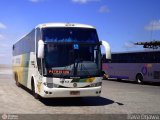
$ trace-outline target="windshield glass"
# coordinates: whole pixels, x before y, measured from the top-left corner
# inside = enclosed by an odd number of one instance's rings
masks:
[[[44,68],[45,68],[44,72],[45,75],[57,77],[74,77],[79,76],[77,77],[95,76],[99,76],[101,65],[100,60],[101,62],[101,55],[98,37],[95,29],[87,28],[76,28],[70,27],[64,28],[60,27],[62,28],[44,28],[43,31],[43,36],[42,36],[45,43],[45,47]]]
[[[98,38],[97,33],[95,29],[87,28],[78,28],[68,27],[66,28],[44,28],[43,31],[43,40],[46,42],[91,42],[93,43],[98,42]]]
[[[100,67],[100,62],[99,64],[100,57],[100,53],[98,45],[78,45],[78,49],[74,49],[74,45],[76,44],[57,44],[49,43],[45,45],[45,59],[44,57],[46,73],[44,74],[49,75],[53,75],[59,77],[61,74],[62,78],[64,76],[90,76],[97,76],[99,75]]]

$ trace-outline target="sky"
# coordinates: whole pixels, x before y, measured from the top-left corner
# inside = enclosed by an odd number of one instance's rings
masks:
[[[98,34],[100,40],[105,40],[110,44],[112,53],[113,52],[134,51],[139,50],[143,50],[142,46],[134,46],[133,43],[135,42],[139,42],[155,40],[160,40],[160,0],[0,0],[0,64],[11,64],[12,60],[12,45],[17,41],[24,35],[32,30],[36,26],[41,23],[54,22],[66,22],[87,24],[95,26],[97,30]]]

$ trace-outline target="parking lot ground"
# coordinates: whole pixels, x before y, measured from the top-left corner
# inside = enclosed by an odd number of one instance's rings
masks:
[[[30,91],[23,87],[16,87],[15,82],[11,73],[11,68],[2,68],[1,66],[0,71],[0,113],[3,114],[3,113],[10,114],[84,114],[88,115],[91,114],[98,114],[96,115],[103,114],[139,114],[160,114],[160,86],[158,85],[151,85],[149,84],[141,85],[128,82],[122,82],[107,80],[103,80],[101,97],[86,97],[81,99],[73,98],[58,98],[44,99],[36,100],[32,95]]]

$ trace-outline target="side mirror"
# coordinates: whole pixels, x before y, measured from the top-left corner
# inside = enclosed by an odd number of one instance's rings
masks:
[[[108,42],[102,40],[101,42],[105,49],[106,59],[111,59],[111,51],[110,46]]]
[[[40,59],[44,58],[44,44],[43,40],[39,40],[38,43],[38,58],[42,58]]]

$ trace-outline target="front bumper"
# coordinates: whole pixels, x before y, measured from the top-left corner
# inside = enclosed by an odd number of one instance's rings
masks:
[[[41,91],[40,96],[44,98],[48,98],[61,97],[88,97],[86,96],[90,97],[95,96],[100,96],[101,92],[101,86],[99,86],[97,87],[81,88],[52,88],[44,87],[43,91]],[[76,93],[77,94],[72,94],[72,93]]]

